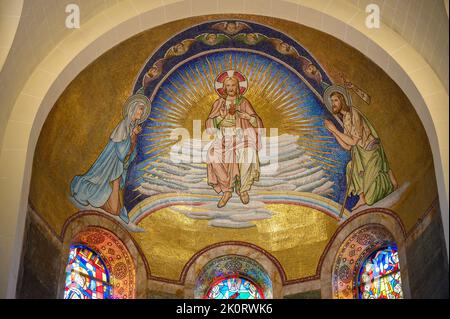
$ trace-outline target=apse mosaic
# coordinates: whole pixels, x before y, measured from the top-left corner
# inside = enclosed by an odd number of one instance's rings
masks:
[[[267,205],[303,205],[321,210],[338,220],[347,218],[350,213],[372,206],[388,207],[394,204],[409,183],[399,185],[376,129],[362,111],[353,105],[352,98],[370,106],[372,95],[351,81],[341,70],[327,70],[300,44],[282,32],[254,22],[234,20],[223,20],[196,25],[173,36],[151,55],[136,77],[133,91],[123,106],[122,119],[110,134],[105,146],[89,169],[74,177],[70,183],[71,199],[79,210],[93,209],[114,217],[131,231],[146,231],[138,225],[152,213],[164,208],[192,219],[208,220],[211,227],[238,228],[255,227],[255,221],[271,219],[274,213]],[[340,79],[336,84],[331,78]]]

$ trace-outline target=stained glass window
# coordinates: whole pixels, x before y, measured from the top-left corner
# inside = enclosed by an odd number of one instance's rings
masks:
[[[66,269],[66,278],[64,299],[106,299],[111,298],[111,286],[109,282],[109,274],[107,269],[103,262],[96,253],[84,246],[72,246],[69,254],[68,265]]]
[[[362,265],[359,275],[359,289],[358,294],[360,299],[399,299],[403,298],[403,294],[401,285],[401,281],[399,261],[397,247],[393,245],[376,251],[369,256]]]
[[[255,284],[251,281],[247,279],[237,276],[229,276],[231,277],[221,278],[217,279],[211,286],[207,294],[207,299],[264,299],[264,295],[261,289]]]

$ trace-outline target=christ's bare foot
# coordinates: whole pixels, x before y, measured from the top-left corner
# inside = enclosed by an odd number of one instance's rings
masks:
[[[224,207],[227,203],[230,198],[232,197],[232,193],[230,192],[224,192],[223,196],[222,197],[218,203],[217,206],[220,208]]]
[[[244,204],[248,204],[249,202],[249,196],[247,192],[245,191],[241,193],[240,196],[241,202]]]

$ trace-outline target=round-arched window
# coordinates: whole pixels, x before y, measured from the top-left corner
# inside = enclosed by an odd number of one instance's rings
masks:
[[[371,253],[363,263],[359,272],[358,279],[358,297],[361,299],[399,299],[403,298],[403,293],[401,283],[400,269],[398,253],[396,245],[390,245]]]
[[[264,299],[264,295],[263,291],[259,286],[249,279],[245,278],[241,276],[227,276],[229,277],[218,278],[211,286],[207,293],[206,298],[209,299]]]
[[[64,299],[106,299],[111,298],[112,294],[110,282],[110,278],[108,270],[99,255],[85,246],[79,245],[71,246],[66,273],[65,288]]]

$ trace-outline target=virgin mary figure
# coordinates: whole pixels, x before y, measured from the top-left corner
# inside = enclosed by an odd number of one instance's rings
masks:
[[[135,94],[126,101],[123,111],[123,118],[113,131],[106,146],[97,159],[87,172],[83,175],[75,176],[71,183],[71,194],[73,199],[79,204],[85,207],[90,206],[101,209],[115,216],[119,216],[125,223],[129,223],[128,213],[122,202],[122,191],[124,187],[128,165],[134,160],[136,152],[135,147],[138,134],[142,131],[140,124],[146,120],[150,112],[150,101],[144,94]]]

